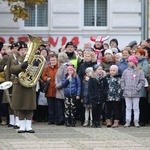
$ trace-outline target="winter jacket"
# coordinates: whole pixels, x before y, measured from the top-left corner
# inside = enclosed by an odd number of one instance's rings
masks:
[[[110,67],[110,66],[115,64],[116,62],[114,57],[113,56],[111,61],[106,60],[105,56],[104,58],[103,56],[102,60],[101,64],[100,64],[105,72],[108,73],[109,73]]]
[[[56,91],[56,98],[60,99],[64,99],[64,88],[62,86],[62,79],[64,78],[67,71],[67,65],[66,64],[68,63],[63,63],[63,65],[62,63],[60,67],[59,67],[55,77]]]
[[[78,74],[82,82],[83,80],[83,79],[86,73],[85,74],[85,70],[89,67],[93,67],[96,63],[96,62],[89,61],[91,62],[84,62],[80,65],[79,69]]]
[[[123,73],[121,79],[121,87],[123,91],[123,96],[126,97],[134,97],[136,98],[141,97],[141,92],[140,92],[141,90],[144,86],[145,82],[145,78],[144,73],[141,69],[137,71],[135,68],[128,67]]]
[[[73,76],[71,81],[69,81],[68,77],[67,79],[68,76],[67,75],[63,78],[62,83],[62,87],[64,87],[64,94],[66,97],[73,96],[80,96],[81,94],[81,82],[79,77],[77,76],[74,78]]]
[[[118,73],[122,75],[122,74],[124,71],[124,70],[128,68],[128,61],[125,59],[123,58],[118,62],[116,64],[118,67]]]
[[[106,77],[106,75],[105,75],[100,79],[98,79],[98,78],[94,73],[92,77],[91,76],[88,82],[88,93],[89,99],[91,103],[101,104],[106,101],[107,97],[108,87],[108,83]]]
[[[82,90],[81,94],[82,92],[81,98],[83,99],[83,103],[86,104],[90,104],[88,93],[88,81],[84,81],[82,84],[82,88],[81,92]]]
[[[120,83],[121,79],[121,75],[117,75],[113,76],[108,75],[107,78],[107,79],[109,86],[108,94],[107,101],[119,101],[122,95],[122,92]]]
[[[45,81],[48,79],[46,78],[52,78],[50,80],[50,84],[49,84],[47,92],[45,94],[46,97],[56,97],[56,89],[55,80],[55,76],[58,70],[58,65],[57,65],[53,67],[50,65],[46,67],[45,67],[43,72],[42,75],[42,80]]]

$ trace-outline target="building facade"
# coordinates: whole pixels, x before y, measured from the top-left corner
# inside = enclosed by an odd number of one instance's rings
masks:
[[[27,34],[31,34],[42,38],[42,39],[51,43],[51,49],[56,51],[63,45],[67,43],[65,42],[72,41],[79,46],[77,47],[82,49],[84,41],[90,41],[90,36],[96,37],[99,36],[105,36],[109,35],[110,39],[106,42],[109,42],[113,38],[118,39],[119,44],[119,48],[125,47],[130,41],[135,40],[139,43],[142,39],[142,7],[143,0],[92,0],[72,0],[74,1],[66,0],[48,0],[47,5],[35,6],[34,10],[30,11],[31,15],[31,19],[26,21],[20,20],[17,22],[13,22],[13,16],[10,12],[7,2],[1,2],[0,7],[0,40],[8,43],[12,40],[16,41],[21,40],[27,40]]]

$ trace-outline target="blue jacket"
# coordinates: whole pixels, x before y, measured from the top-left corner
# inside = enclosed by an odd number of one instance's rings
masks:
[[[86,104],[90,104],[88,93],[88,81],[84,81],[82,84],[82,95],[83,103]]]
[[[122,58],[119,62],[116,63],[116,64],[118,67],[118,74],[121,74],[122,75],[124,71],[124,70],[128,68],[128,61]]]
[[[64,95],[68,97],[69,96],[80,96],[81,94],[81,82],[79,77],[77,76],[74,78],[73,76],[71,81],[69,81],[67,77],[69,77],[67,75],[63,78],[62,82],[62,86],[64,89]]]

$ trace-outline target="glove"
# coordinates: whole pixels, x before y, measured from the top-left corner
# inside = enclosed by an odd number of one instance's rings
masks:
[[[28,61],[26,61],[22,63],[21,66],[22,69],[26,69],[28,66]]]

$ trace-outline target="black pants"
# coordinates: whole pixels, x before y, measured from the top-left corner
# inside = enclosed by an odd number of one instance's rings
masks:
[[[146,123],[146,111],[147,113],[146,109],[147,103],[146,98],[142,97],[140,99],[139,105],[140,113],[139,122]]]
[[[113,118],[115,120],[119,120],[120,118],[120,101],[108,101],[106,102],[107,108],[107,114],[106,115],[107,119],[109,119]]]
[[[100,104],[92,103],[92,110],[93,120],[93,124],[95,122],[99,122],[100,120],[100,118],[102,114],[102,104]]]

